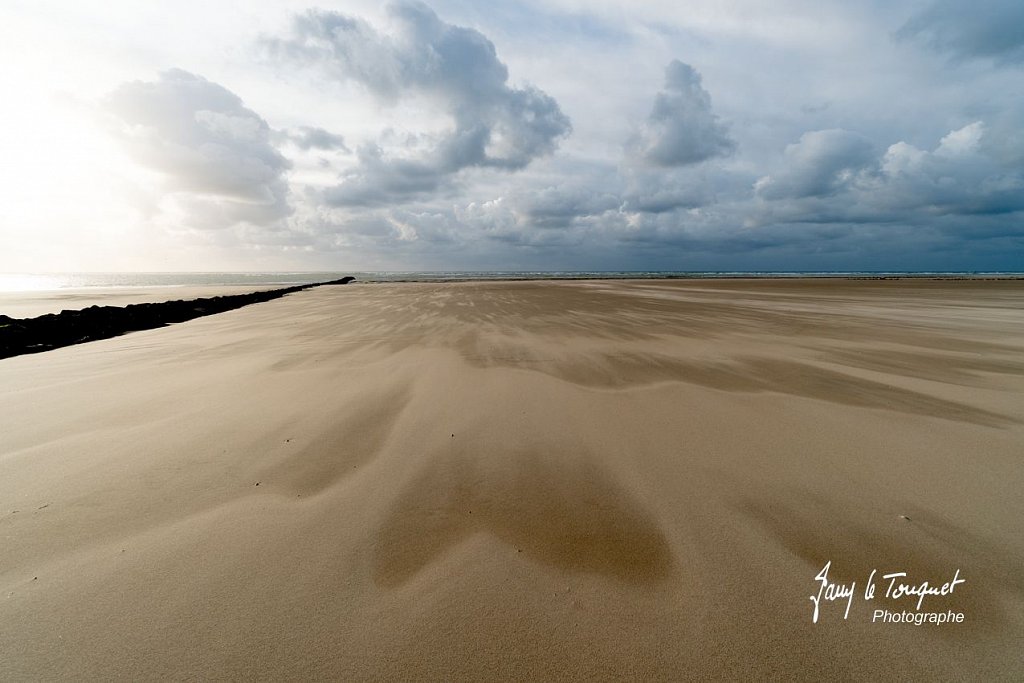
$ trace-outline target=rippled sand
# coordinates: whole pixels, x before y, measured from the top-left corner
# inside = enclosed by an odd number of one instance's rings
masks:
[[[1018,281],[618,281],[352,285],[317,289],[184,324],[0,362],[0,679],[298,678],[365,679],[866,679],[893,678],[1019,680],[1024,674],[1024,399],[1024,283]],[[963,612],[965,623],[939,626],[870,623],[874,607],[913,610],[915,601],[865,601],[860,594],[872,568],[942,584],[958,569],[965,582],[952,595],[926,598],[923,610]],[[819,623],[811,622],[816,575],[830,559],[832,580],[858,583],[847,620],[841,603],[823,604]]]

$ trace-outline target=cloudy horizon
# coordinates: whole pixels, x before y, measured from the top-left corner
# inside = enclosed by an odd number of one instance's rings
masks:
[[[1024,6],[1012,0],[837,3],[678,3],[559,0],[552,2],[255,2],[243,12],[209,3],[106,3],[100,8],[75,3],[14,1],[4,9],[2,130],[4,200],[0,204],[0,271],[161,270],[1022,270],[1024,248]]]

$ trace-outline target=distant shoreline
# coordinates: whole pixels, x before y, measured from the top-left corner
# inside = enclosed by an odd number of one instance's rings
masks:
[[[604,275],[587,273],[578,276],[564,275],[493,276],[469,277],[446,276],[380,280],[360,279],[363,284],[470,282],[504,282],[612,280],[616,281],[643,280],[761,280],[835,280],[839,281],[882,280],[991,281],[1003,281],[1024,280],[1024,273],[992,274],[951,273],[935,274],[928,273],[882,274],[875,275],[810,273],[780,274],[738,273],[734,274],[663,274],[641,275],[634,274],[618,275]]]
[[[427,271],[415,271],[205,272],[120,272],[0,273],[0,297],[22,293],[86,291],[145,288],[168,289],[187,287],[286,287],[332,280],[345,276],[353,276],[361,283],[392,282],[413,282],[557,280],[680,279],[781,279],[807,278],[820,279],[915,279],[928,278],[951,279],[1024,279],[1024,272],[996,271],[687,271],[652,270],[642,271],[615,270],[593,271],[548,270],[527,270]]]

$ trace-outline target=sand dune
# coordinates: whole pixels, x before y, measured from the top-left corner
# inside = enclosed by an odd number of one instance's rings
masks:
[[[1019,281],[634,281],[378,284],[319,289],[170,327],[0,362],[0,679],[142,679],[527,680],[847,679],[1018,680],[1024,675],[1024,449],[1024,284]],[[926,598],[923,611],[962,611],[964,623],[939,625],[871,623],[874,607],[914,610],[915,600],[853,600],[848,619],[839,603],[824,605],[818,624],[811,621],[815,576],[830,559],[833,579],[863,587],[872,568],[942,584],[958,570],[966,582],[952,595]]]

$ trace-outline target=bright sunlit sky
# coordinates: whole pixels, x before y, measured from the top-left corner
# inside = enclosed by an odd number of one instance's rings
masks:
[[[0,12],[0,271],[137,270],[617,269],[726,270],[1024,270],[1024,3],[1019,0],[829,2],[824,0],[641,2],[602,0],[378,2],[178,2],[5,0]]]

